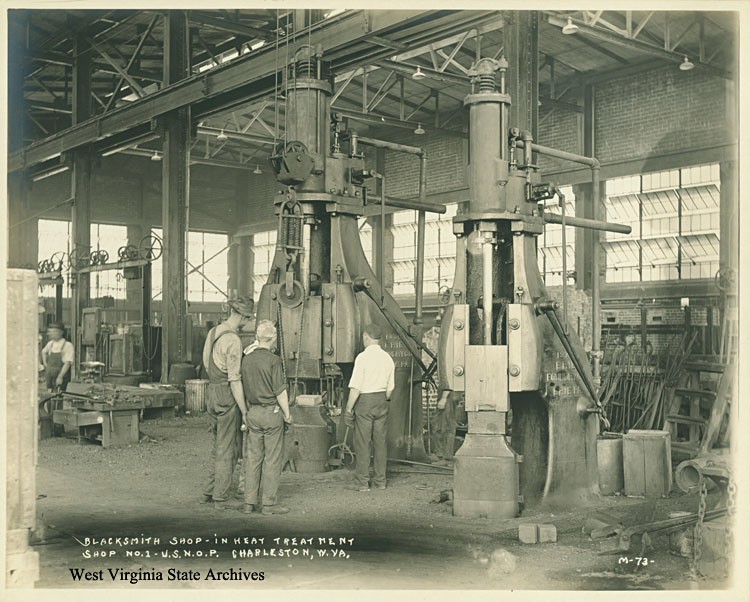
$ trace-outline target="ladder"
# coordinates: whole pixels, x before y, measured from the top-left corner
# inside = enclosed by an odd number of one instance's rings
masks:
[[[719,442],[725,418],[729,410],[732,391],[731,386],[734,375],[734,365],[707,361],[687,361],[684,367],[686,371],[684,386],[670,388],[667,392],[667,410],[663,429],[671,433],[671,448],[673,457],[690,459],[708,453]],[[714,391],[700,387],[700,373],[712,373],[719,374]],[[726,431],[724,438],[728,437]]]

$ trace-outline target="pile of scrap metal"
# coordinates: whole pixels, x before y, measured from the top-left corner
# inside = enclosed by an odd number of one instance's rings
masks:
[[[732,479],[730,457],[726,455],[712,455],[682,462],[674,474],[679,488],[686,493],[698,493],[698,507],[696,512],[672,512],[667,519],[625,527],[623,515],[613,512],[596,512],[587,519],[583,529],[594,540],[599,540],[600,554],[622,554],[635,550],[642,558],[647,551],[654,547],[654,537],[669,535],[669,547],[675,553],[689,559],[692,573],[696,576],[723,577],[729,574],[732,561],[732,519],[735,508],[736,486]],[[708,510],[708,491],[716,488],[719,496],[713,496],[712,508]]]

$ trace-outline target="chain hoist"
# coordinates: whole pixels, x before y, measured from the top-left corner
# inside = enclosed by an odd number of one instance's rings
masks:
[[[301,303],[299,329],[297,339],[297,347],[295,361],[295,374],[293,384],[294,398],[296,401],[299,375],[299,367],[301,359],[301,350],[303,333],[304,315],[306,302]]]
[[[704,476],[701,474],[698,486],[699,490],[698,520],[693,530],[693,555],[691,561],[691,574],[694,579],[697,579],[699,575],[699,564],[702,557],[703,535],[703,526],[706,509],[707,487]]]
[[[278,302],[276,305],[277,311],[277,318],[279,346],[279,350],[280,356],[282,360],[282,368],[285,380],[287,377],[286,354],[285,349],[284,336],[283,332],[282,315],[281,306]]]
[[[733,525],[732,523],[736,506],[736,484],[730,471],[727,486],[726,515],[725,522],[724,552],[725,564],[725,576],[729,577],[731,570],[734,548],[733,531]]]

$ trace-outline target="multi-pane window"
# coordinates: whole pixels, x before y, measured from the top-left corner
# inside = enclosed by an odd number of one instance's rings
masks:
[[[629,235],[606,233],[603,243],[606,254],[606,282],[624,282],[711,278],[719,268],[719,165],[713,164],[608,180],[605,203],[606,220],[628,224],[633,229]]]
[[[425,295],[436,294],[444,286],[452,287],[455,269],[456,242],[451,223],[457,212],[457,204],[446,205],[446,214],[426,213],[425,242],[424,290]],[[391,230],[394,245],[392,263],[394,280],[393,295],[415,295],[415,277],[418,212],[409,210],[393,213]]]
[[[187,242],[187,261],[186,265],[187,283],[187,300],[193,302],[221,302],[225,300],[228,281],[228,235],[197,231],[189,231]],[[161,256],[152,263],[152,298],[160,299],[162,295],[163,260]],[[151,235],[163,239],[163,231],[159,228],[152,228]]]
[[[565,234],[565,240],[563,245],[563,225],[546,223],[544,233],[537,238],[537,256],[539,269],[547,286],[561,286],[563,282],[563,247],[565,251],[566,270],[568,274],[567,284],[571,284],[571,278],[575,268],[575,228],[566,225]],[[571,217],[575,217],[575,198],[572,187],[562,187],[561,191],[565,199],[565,215]],[[562,209],[558,197],[545,201],[544,210],[549,213],[562,214]]]
[[[187,242],[187,263],[186,267],[187,281],[187,295],[188,301],[197,302],[221,302],[227,300],[228,276],[228,235],[197,231],[189,231]]]
[[[128,244],[127,231],[127,226],[100,224],[90,224],[90,246],[92,252],[101,251],[106,252],[108,256],[107,263],[112,263],[118,261],[118,250]],[[104,297],[112,297],[116,299],[126,299],[126,283],[120,270],[104,270],[92,272],[90,276],[90,295],[92,299]]]

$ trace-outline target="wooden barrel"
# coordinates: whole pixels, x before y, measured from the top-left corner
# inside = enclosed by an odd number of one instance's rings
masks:
[[[209,381],[200,379],[189,379],[185,381],[185,408],[186,412],[194,413],[206,411],[206,398],[208,385]]]

